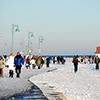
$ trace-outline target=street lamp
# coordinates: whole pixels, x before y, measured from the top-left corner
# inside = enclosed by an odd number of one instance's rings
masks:
[[[12,24],[12,54],[13,52],[13,37],[14,31],[20,32],[18,31],[20,31],[18,27],[18,25],[16,25]],[[15,31],[14,28],[16,27],[17,27]]]
[[[4,55],[5,53],[5,46],[7,46],[7,43],[4,43]]]
[[[40,51],[41,53],[40,47],[40,43],[43,43],[44,38],[42,37],[44,36],[39,36],[38,43],[38,53],[40,57]]]
[[[30,42],[30,37],[34,37],[33,32],[28,32],[28,53],[30,50],[30,44],[32,44],[31,40]]]

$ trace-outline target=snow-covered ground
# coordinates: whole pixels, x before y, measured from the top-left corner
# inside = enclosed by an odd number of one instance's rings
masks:
[[[32,85],[29,81],[27,81],[28,79],[39,87],[44,93],[48,98],[49,96],[49,95],[52,91],[52,93],[56,91],[57,92],[62,92],[67,99],[70,100],[100,100],[100,70],[95,70],[95,64],[80,64],[78,65],[79,69],[77,73],[74,73],[73,68],[73,64],[70,62],[66,62],[66,64],[64,65],[55,64],[50,64],[50,68],[46,68],[45,65],[40,69],[28,69],[22,68],[21,78],[19,79],[15,77],[16,75],[14,74],[14,78],[10,78],[8,77],[9,75],[8,68],[4,68],[4,77],[0,77],[0,98],[2,97],[9,96],[15,93],[20,93],[18,92],[25,91],[26,89],[30,89]],[[54,87],[54,91],[53,89],[51,90],[49,88],[50,86]]]
[[[29,69],[26,69],[23,65],[21,72],[21,77],[20,78],[16,78],[16,74],[14,71],[14,77],[13,78],[9,78],[9,68],[4,67],[3,72],[4,70],[4,74],[3,77],[0,77],[0,98],[8,97],[16,93],[19,93],[25,91],[32,88],[30,87],[34,84],[30,84],[32,83],[28,81],[30,79],[28,78],[45,72],[49,70],[56,69],[54,68],[59,68],[62,66],[58,65],[50,65],[50,68],[46,68],[45,64],[41,69],[37,69],[37,66],[36,69],[31,69],[33,68]]]
[[[61,68],[60,68],[57,70],[56,70],[49,72],[43,73],[36,76],[30,78],[30,80],[40,87],[46,96],[48,96],[49,90],[48,92],[48,87],[52,86],[55,87],[57,92],[62,92],[67,99],[70,100],[100,100],[100,70],[95,70],[95,64],[79,64],[79,69],[77,73],[74,73],[73,68],[73,64],[70,62],[66,62],[66,65]],[[43,85],[44,83],[48,85]]]

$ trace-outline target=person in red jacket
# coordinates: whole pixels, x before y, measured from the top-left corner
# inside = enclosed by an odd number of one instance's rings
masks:
[[[74,72],[76,73],[78,69],[78,62],[80,62],[77,58],[76,56],[75,59],[72,60],[72,61],[74,64]]]

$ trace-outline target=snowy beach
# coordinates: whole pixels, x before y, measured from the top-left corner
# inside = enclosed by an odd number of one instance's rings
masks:
[[[59,68],[56,70],[52,71],[48,73],[46,72],[30,78],[31,81],[35,83],[35,84],[41,88],[45,95],[45,96],[49,97],[50,96],[50,92],[51,92],[49,87],[51,86],[55,88],[56,89],[52,90],[52,94],[54,91],[61,92],[62,92],[67,99],[70,100],[100,100],[100,72],[99,70],[95,70],[95,64],[79,64],[79,69],[77,73],[74,73],[73,68],[73,64],[70,62],[66,62],[66,64],[60,68]],[[42,85],[45,83],[47,85]]]
[[[36,69],[38,68],[34,69],[30,68],[31,69],[26,69],[24,65],[22,68],[21,74],[21,78],[16,78],[16,74],[14,71],[14,77],[13,78],[9,78],[9,68],[6,67],[3,69],[4,73],[3,77],[0,77],[0,83],[1,81],[0,86],[0,99],[6,97],[4,98],[14,95],[16,93],[26,92],[24,91],[28,90],[32,88],[30,87],[34,85],[32,83],[28,81],[30,77],[43,73],[49,70],[53,70],[53,69],[61,67],[62,66],[55,66],[57,65],[51,66],[49,67],[51,68],[46,68],[45,64],[41,69]]]
[[[14,78],[10,78],[8,77],[9,75],[8,68],[4,68],[4,76],[0,78],[1,83],[0,84],[0,98],[10,96],[16,93],[21,93],[19,92],[25,91],[31,88],[32,84],[28,81],[28,79],[36,85],[43,91],[44,95],[48,97],[49,100],[53,100],[51,94],[54,93],[58,92],[59,93],[63,93],[64,96],[69,100],[99,100],[100,98],[100,72],[99,70],[95,70],[95,64],[81,64],[77,65],[79,66],[78,70],[79,69],[77,73],[74,73],[73,67],[73,63],[72,63],[69,61],[68,60],[65,64],[65,65],[54,64],[50,64],[50,68],[46,68],[45,64],[41,69],[28,69],[22,68],[21,78],[16,78],[16,76],[14,73]],[[53,87],[52,89],[50,88]]]
[[[0,100],[29,100],[27,99],[34,100],[70,100],[100,100],[100,46],[99,42],[100,38],[100,0],[19,0],[20,2],[17,0],[0,0]]]

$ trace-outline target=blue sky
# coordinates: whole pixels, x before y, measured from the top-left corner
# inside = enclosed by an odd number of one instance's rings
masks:
[[[0,39],[0,54],[4,54],[4,43],[7,43],[7,46],[5,47],[5,51],[8,55],[9,54],[11,53],[12,41],[12,24],[17,25],[19,25],[20,32],[14,32],[14,53],[15,53],[19,50],[19,42],[23,42],[23,47],[21,46],[20,48],[27,53],[28,39],[28,31],[33,32],[35,36],[30,38],[33,44],[30,45],[33,54],[38,54],[38,40],[39,36],[43,36],[44,37],[44,41],[40,44],[41,48],[41,54],[57,54],[55,55],[64,54],[64,55],[71,54],[92,54],[96,51],[96,47],[100,45],[100,0],[0,0],[0,32],[2,37]]]

